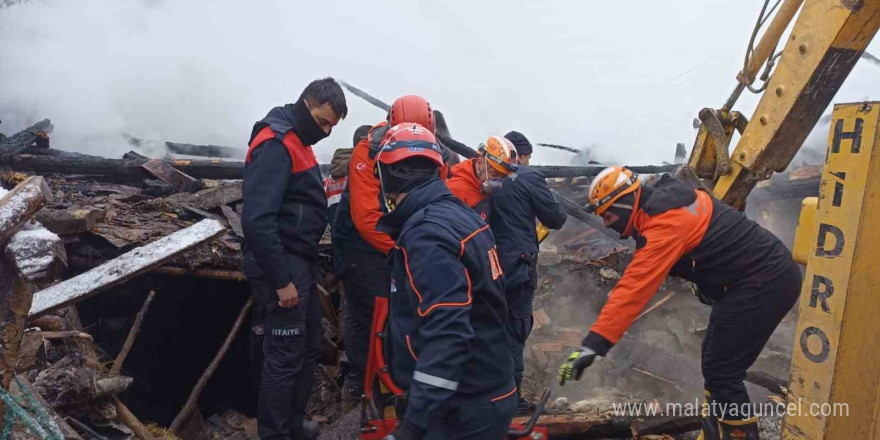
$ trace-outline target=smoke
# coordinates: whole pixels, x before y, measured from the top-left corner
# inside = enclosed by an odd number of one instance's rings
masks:
[[[511,3],[503,0],[431,2],[363,1],[305,2],[218,0],[207,3],[194,0],[29,0],[0,8],[0,130],[9,135],[44,117],[54,120],[53,146],[116,158],[130,148],[120,134],[124,132],[139,138],[244,148],[253,123],[272,107],[295,100],[307,82],[326,75],[341,78],[388,102],[405,93],[421,94],[446,115],[453,137],[472,146],[515,128],[535,142],[551,142],[579,147],[594,145],[597,161],[636,164],[672,162],[676,142],[692,143],[691,119],[701,107],[720,105],[732,87],[742,51],[754,21],[755,6],[720,0],[640,2],[640,15],[612,2],[596,4],[569,0]],[[335,148],[348,147],[355,127],[380,121],[383,112],[348,94],[349,115],[315,151],[326,163]],[[878,79],[874,65],[856,70],[839,94],[849,96],[848,90],[868,90]],[[538,148],[532,161],[538,164],[571,164],[572,153]],[[748,114],[753,97],[743,97],[738,106]],[[619,33],[622,22],[638,32]],[[734,38],[696,38],[710,33]],[[722,24],[706,17],[726,16]]]

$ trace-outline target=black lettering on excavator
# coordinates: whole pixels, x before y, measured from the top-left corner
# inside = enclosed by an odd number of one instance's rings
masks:
[[[844,186],[844,182],[846,177],[846,172],[831,172],[830,174],[840,179],[839,181],[835,181],[834,191],[833,196],[832,202],[832,206],[836,207],[840,207],[842,203],[842,199]]]
[[[830,308],[827,303],[827,298],[832,296],[834,291],[833,282],[828,278],[814,274],[812,285],[810,300],[810,308],[816,308],[817,304],[821,302],[821,309],[826,313],[831,313]],[[820,291],[820,286],[824,286],[824,289]]]
[[[820,223],[819,226],[816,250],[816,256],[821,257],[836,257],[841,254],[845,243],[844,235],[841,229],[836,226],[824,223]],[[834,246],[831,250],[826,250],[826,238],[829,233],[834,236]]]
[[[832,142],[831,153],[839,153],[841,140],[847,139],[852,140],[851,154],[858,154],[860,151],[860,147],[864,120],[861,118],[855,118],[855,129],[851,132],[844,132],[843,129],[844,119],[838,119],[835,125],[833,141]]]
[[[819,328],[811,326],[804,329],[800,336],[800,346],[806,358],[815,363],[819,363],[823,362],[827,359],[830,352],[830,342],[826,334]],[[821,343],[821,351],[817,354],[811,352],[808,345],[809,336],[815,336],[819,338]]]

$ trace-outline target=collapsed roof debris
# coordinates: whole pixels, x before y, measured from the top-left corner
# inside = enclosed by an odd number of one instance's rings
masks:
[[[51,126],[48,120],[0,142],[0,183],[13,191],[0,190],[0,243],[7,258],[0,263],[0,320],[3,324],[3,387],[16,395],[36,394],[43,402],[23,407],[14,431],[23,439],[39,431],[46,438],[96,438],[87,422],[108,423],[140,439],[171,438],[169,431],[142,424],[117,395],[132,383],[119,373],[155,293],[149,294],[118,357],[104,365],[100,349],[82,327],[74,303],[149,272],[230,281],[244,281],[240,268],[242,190],[241,185],[242,163],[228,160],[151,158],[131,151],[118,160],[50,149],[45,133]],[[569,404],[557,398],[540,422],[559,438],[587,438],[674,434],[694,429],[695,418],[681,417],[649,420],[609,416],[609,403],[629,401],[652,403],[648,395],[631,396],[632,387],[684,396],[697,385],[699,364],[674,350],[664,350],[663,344],[674,339],[684,353],[695,350],[703,323],[682,282],[670,280],[622,342],[634,349],[616,351],[598,371],[604,381],[618,388]],[[587,303],[597,311],[629,259],[629,246],[585,214],[574,216],[586,223],[571,222],[541,248],[542,273],[535,303],[535,331],[527,349],[526,396],[537,397],[541,387],[554,381],[556,365],[567,348],[579,345],[588,316],[570,316],[573,303]],[[339,385],[346,360],[340,322],[345,305],[341,300],[339,279],[326,272],[318,293],[324,312],[326,356],[318,375],[318,390],[312,398],[310,416],[327,424],[327,431],[357,435],[342,423],[349,416],[341,410]],[[199,407],[199,397],[240,327],[251,302],[247,302],[186,403],[170,429],[184,439],[212,434],[244,439],[257,437],[252,420],[232,410],[203,419]],[[754,191],[751,202],[759,207],[817,192],[817,171],[806,167],[790,172],[790,180],[780,176]],[[568,167],[540,167],[571,212],[581,213],[589,180],[602,166]],[[165,143],[168,152],[187,155],[237,157],[223,147]],[[769,358],[762,364],[770,371],[757,381],[776,384],[780,363]],[[691,326],[672,329],[669,314],[694,315]],[[634,167],[647,174],[672,170],[671,166]],[[593,390],[588,379],[574,390]],[[69,271],[82,274],[59,282]],[[145,141],[131,139],[132,145],[141,146]],[[670,327],[657,329],[658,321]]]

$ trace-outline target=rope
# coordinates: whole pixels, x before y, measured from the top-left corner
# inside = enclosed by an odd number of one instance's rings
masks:
[[[12,429],[13,419],[16,418],[22,422],[26,428],[41,438],[49,440],[65,440],[57,426],[50,420],[44,418],[47,414],[32,395],[25,388],[20,386],[22,392],[33,408],[38,414],[39,420],[35,420],[16,400],[8,391],[0,387],[0,399],[5,403],[7,410],[4,426],[0,439],[5,440],[7,439]],[[48,426],[50,432],[47,433],[43,426]]]
[[[24,396],[30,409],[37,414],[38,420],[41,426],[46,427],[52,435],[62,440],[64,439],[64,435],[49,413],[33,394],[29,386],[23,383],[22,379],[16,375],[14,378],[20,390]]]

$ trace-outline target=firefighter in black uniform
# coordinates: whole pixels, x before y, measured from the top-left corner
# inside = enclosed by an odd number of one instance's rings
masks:
[[[343,91],[331,77],[310,82],[296,103],[274,108],[254,126],[247,154],[243,184],[243,208],[242,223],[245,239],[243,270],[248,277],[256,303],[264,314],[263,362],[258,407],[259,437],[264,440],[304,439],[303,423],[308,396],[312,385],[314,368],[321,353],[323,336],[320,304],[315,298],[318,243],[325,229],[327,203],[320,171],[311,146],[329,135],[330,131],[347,112]]]
[[[516,404],[512,365],[505,328],[506,306],[503,294],[503,277],[492,233],[479,216],[452,194],[440,178],[439,170],[443,163],[441,150],[431,132],[417,124],[399,124],[388,131],[376,161],[376,168],[388,212],[377,225],[397,241],[390,254],[392,285],[390,310],[391,374],[395,383],[407,392],[406,407],[397,430],[387,438],[398,440],[446,439],[500,440],[505,438]]]
[[[516,172],[504,179],[501,188],[494,191],[490,198],[492,215],[489,222],[497,242],[501,264],[506,276],[506,286],[505,293],[509,307],[508,330],[511,340],[511,353],[515,364],[514,376],[517,386],[521,385],[524,368],[523,351],[532,327],[532,299],[537,286],[537,275],[536,268],[538,249],[538,242],[536,230],[536,218],[550,229],[560,229],[567,219],[567,214],[550,190],[543,175],[521,163]],[[533,147],[521,133],[513,131],[504,136],[513,144],[519,158],[529,158]],[[528,413],[528,404],[519,397],[519,413]]]

